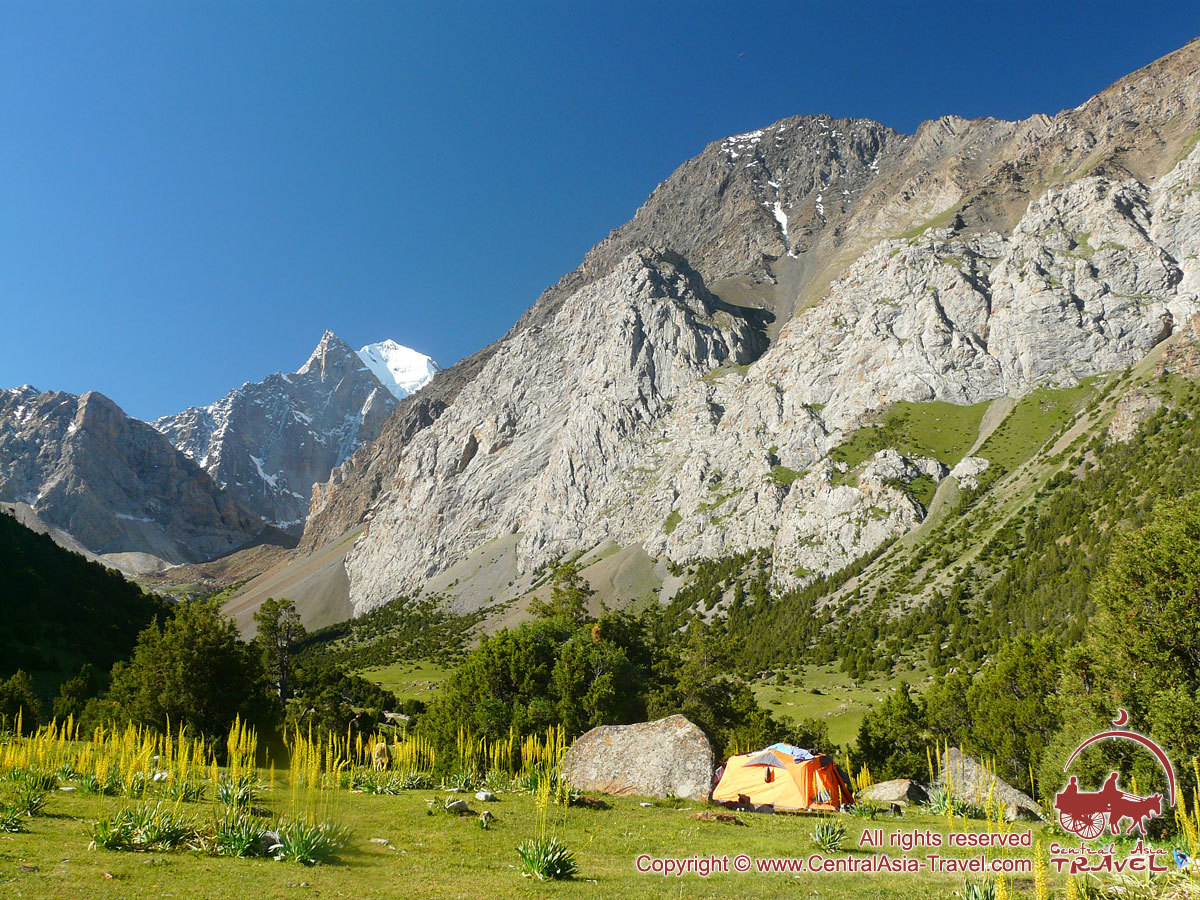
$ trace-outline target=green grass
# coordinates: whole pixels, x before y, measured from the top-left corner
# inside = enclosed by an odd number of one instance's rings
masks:
[[[956,204],[922,223],[900,234],[900,238],[912,240],[918,238],[926,231],[933,228],[938,228],[948,224],[953,220],[959,209],[959,205]]]
[[[853,741],[863,718],[870,708],[886,699],[892,689],[904,680],[916,689],[923,688],[927,672],[922,670],[910,671],[895,677],[873,677],[856,684],[851,677],[833,665],[796,667],[783,670],[788,683],[780,686],[771,679],[755,681],[751,686],[756,698],[778,718],[797,722],[807,719],[821,720],[828,726],[830,739],[840,747]],[[813,688],[821,692],[814,695]]]
[[[1096,378],[1086,378],[1077,386],[1063,389],[1039,388],[1022,398],[1004,420],[979,448],[976,454],[989,460],[991,467],[986,474],[990,479],[1011,471],[1031,457],[1048,440],[1069,422],[1079,410],[1096,393]]]
[[[672,510],[665,521],[663,528],[665,534],[672,534],[682,520],[681,514],[676,510]]]
[[[521,876],[516,847],[535,835],[537,812],[531,795],[502,793],[500,803],[488,804],[498,819],[485,831],[472,816],[427,815],[427,798],[440,792],[406,791],[394,796],[331,793],[329,819],[348,828],[352,837],[336,863],[309,867],[263,859],[219,858],[182,850],[141,853],[88,850],[87,824],[121,807],[121,800],[54,794],[49,815],[31,820],[28,831],[0,842],[0,897],[53,897],[57,900],[155,900],[166,897],[223,900],[311,897],[396,898],[494,897],[783,898],[820,896],[824,900],[847,900],[865,895],[902,900],[952,896],[962,879],[952,875],[722,874],[666,878],[637,872],[633,861],[640,855],[682,858],[697,855],[805,858],[817,851],[812,836],[817,817],[738,813],[742,827],[691,819],[703,803],[681,802],[639,807],[639,798],[615,797],[609,810],[550,808],[552,830],[577,858],[580,872],[574,880],[544,884]],[[946,832],[946,819],[912,809],[897,826]],[[842,815],[831,817],[846,827],[845,848],[856,848],[864,827],[887,825]],[[288,789],[280,785],[260,802],[277,812],[287,806]],[[186,812],[202,819],[216,812],[205,804],[187,804]],[[1017,876],[1016,889],[1031,893],[1032,876]],[[942,850],[941,855],[970,856],[975,852]],[[983,821],[971,821],[969,830],[986,831]]]
[[[748,364],[739,365],[735,364],[723,364],[706,373],[700,380],[710,384],[734,374],[743,376],[747,373],[749,366]]]
[[[453,670],[436,662],[426,660],[406,661],[380,667],[366,668],[354,673],[394,693],[399,700],[416,699],[426,702],[430,701]]]
[[[968,406],[961,406],[943,402],[914,403],[900,402],[888,407],[881,424],[864,426],[851,433],[830,455],[834,459],[846,463],[851,470],[881,450],[891,447],[908,456],[918,455],[931,457],[951,467],[963,458],[977,437],[981,420],[989,404],[985,402]]]
[[[771,470],[771,477],[779,484],[786,487],[791,485],[797,480],[807,474],[807,470],[794,470],[782,465],[774,465]]]

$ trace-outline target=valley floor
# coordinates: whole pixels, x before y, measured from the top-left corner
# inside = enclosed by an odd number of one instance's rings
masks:
[[[962,876],[945,874],[722,874],[669,877],[638,873],[634,863],[641,854],[662,858],[749,855],[753,860],[782,857],[806,859],[817,850],[810,835],[818,817],[738,813],[741,826],[696,820],[690,816],[706,804],[660,800],[645,808],[632,798],[615,798],[609,810],[550,807],[550,819],[579,862],[579,876],[571,881],[539,883],[521,876],[515,847],[535,834],[537,812],[532,795],[506,793],[497,803],[482,804],[465,794],[474,808],[489,807],[498,819],[488,831],[472,816],[429,815],[427,800],[446,797],[442,791],[409,791],[388,797],[330,790],[328,817],[351,828],[352,838],[339,863],[312,867],[268,860],[215,858],[184,851],[142,854],[88,849],[88,825],[130,801],[55,792],[45,815],[30,820],[27,832],[0,837],[0,897],[96,900],[175,897],[202,900],[339,897],[370,898],[425,897],[450,898],[567,896],[605,898],[730,897],[911,898],[952,897],[962,886]],[[835,817],[847,826],[847,847],[856,847],[864,827],[947,833],[947,819],[915,810],[900,819]],[[257,802],[273,810],[285,810],[289,791],[279,786]],[[216,814],[213,803],[185,804],[183,809],[200,819]],[[1017,875],[1012,885],[1020,894],[1034,895],[1033,875]],[[901,857],[899,849],[864,850],[827,854],[834,858],[882,853]],[[986,822],[958,820],[955,830],[987,831]],[[944,856],[974,856],[978,851],[934,850]],[[1064,879],[1051,874],[1051,886],[1061,891]],[[923,859],[929,851],[917,849],[908,855]],[[1033,851],[1015,850],[1012,857],[1031,856]]]

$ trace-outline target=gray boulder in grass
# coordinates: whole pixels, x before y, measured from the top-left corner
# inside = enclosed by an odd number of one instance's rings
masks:
[[[1026,794],[984,768],[980,762],[956,748],[950,747],[941,754],[941,770],[938,775],[938,785],[951,791],[962,799],[982,806],[987,802],[990,791],[993,802],[1003,802],[1005,806],[1005,820],[1010,821],[1045,821],[1040,805]]]
[[[674,715],[657,721],[623,726],[599,726],[582,735],[567,752],[563,759],[562,769],[570,785],[575,789],[622,795],[683,798],[704,801],[711,795],[713,768],[713,752],[709,740],[700,728],[682,715]]]
[[[905,804],[919,804],[928,801],[929,797],[927,789],[918,782],[908,779],[896,779],[873,784],[856,792],[856,800],[884,804],[900,803]]]

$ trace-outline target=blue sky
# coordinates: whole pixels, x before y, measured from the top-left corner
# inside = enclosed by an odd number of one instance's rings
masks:
[[[0,385],[107,393],[133,415],[149,418],[215,399],[241,382],[299,366],[328,326],[356,346],[390,337],[449,364],[501,335],[544,288],[576,265],[589,247],[630,217],[654,186],[709,141],[803,112],[871,117],[906,132],[937,115],[1020,117],[1074,106],[1117,78],[1200,35],[1200,7],[1192,3],[708,3],[232,3],[0,2]]]

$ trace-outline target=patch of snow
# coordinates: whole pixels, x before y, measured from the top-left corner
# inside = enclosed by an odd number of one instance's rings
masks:
[[[364,364],[398,400],[408,396],[429,382],[438,370],[438,366],[430,357],[398,344],[390,339],[381,342],[367,345],[356,352]]]
[[[262,480],[268,484],[274,489],[277,485],[278,475],[268,475],[263,468],[262,459],[256,457],[251,454],[248,454],[250,458],[255,464],[258,474]]]
[[[152,523],[153,519],[146,517],[136,517],[131,515],[120,513],[115,513],[116,518],[124,520],[146,523]]]
[[[780,202],[777,200],[774,204],[773,209],[773,213],[776,220],[779,223],[785,242],[788,238],[788,216],[784,211]]]

